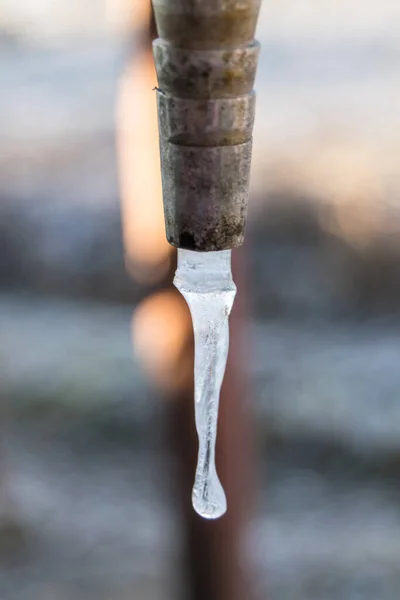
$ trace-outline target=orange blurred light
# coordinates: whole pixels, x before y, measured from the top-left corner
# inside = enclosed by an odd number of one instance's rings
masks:
[[[166,290],[152,295],[144,300],[134,312],[132,322],[132,334],[135,353],[141,362],[145,370],[158,386],[171,390],[180,389],[189,382],[193,368],[193,355],[191,349],[191,342],[190,333],[192,329],[190,314],[183,297],[176,290]]]
[[[128,267],[135,278],[142,282],[152,283],[161,279],[169,271],[172,250],[165,238],[162,197],[158,134],[156,99],[154,90],[156,79],[152,57],[147,53],[131,61],[120,81],[117,108],[117,140],[119,156],[120,188],[124,241]]]

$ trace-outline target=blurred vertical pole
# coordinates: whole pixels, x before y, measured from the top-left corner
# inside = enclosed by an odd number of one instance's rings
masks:
[[[217,468],[227,496],[228,512],[218,521],[205,521],[194,512],[190,502],[197,455],[197,438],[194,421],[193,385],[186,391],[182,393],[174,407],[172,431],[173,444],[180,469],[181,481],[181,510],[185,520],[184,536],[188,593],[185,597],[191,600],[249,600],[254,598],[250,562],[245,555],[245,537],[253,505],[252,440],[248,406],[249,398],[249,382],[246,376],[245,339],[245,285],[243,253],[241,249],[234,254],[233,275],[238,287],[238,292],[230,320],[230,349],[226,374],[221,395],[217,443]],[[191,330],[188,334],[191,341]]]
[[[194,417],[193,362],[193,336],[190,317],[183,299],[171,286],[176,252],[166,243],[163,223],[158,150],[156,100],[151,90],[156,83],[150,41],[157,36],[150,0],[140,0],[143,4],[138,12],[144,16],[142,44],[139,55],[133,68],[128,68],[121,85],[118,115],[118,128],[123,226],[128,265],[133,269],[133,275],[146,280],[142,273],[147,270],[147,279],[159,284],[163,280],[165,288],[144,301],[134,317],[134,342],[147,368],[169,397],[170,417],[168,424],[168,436],[177,468],[179,496],[177,500],[183,524],[184,590],[184,600],[252,600],[252,578],[245,554],[245,537],[253,503],[251,435],[249,400],[249,383],[246,377],[245,305],[246,289],[243,249],[234,251],[233,272],[238,291],[230,323],[231,344],[226,375],[221,396],[217,444],[217,459],[218,471],[227,495],[228,512],[218,521],[204,521],[192,510],[191,499],[198,445]],[[139,106],[133,107],[132,97],[139,98]],[[160,269],[157,280],[157,266],[164,265],[167,269]],[[152,337],[149,327],[158,334]]]

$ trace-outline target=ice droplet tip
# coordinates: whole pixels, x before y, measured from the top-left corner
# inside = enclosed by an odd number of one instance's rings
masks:
[[[235,296],[236,287],[232,279],[230,250],[217,252],[199,253],[178,249],[178,265],[174,283],[186,299],[192,317],[195,342],[195,419],[199,442],[198,460],[192,497],[192,503],[195,510],[201,517],[211,520],[221,517],[227,510],[226,496],[215,469],[215,447],[217,428],[219,397],[226,366],[229,343],[229,330],[228,319]]]
[[[192,500],[192,504],[194,509],[199,516],[208,520],[214,520],[219,518],[223,516],[227,510],[227,505],[225,497],[224,502],[217,504],[215,502],[211,502],[205,503],[195,496],[193,494]]]

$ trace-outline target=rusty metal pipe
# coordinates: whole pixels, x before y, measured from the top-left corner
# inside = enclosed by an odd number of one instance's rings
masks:
[[[254,37],[261,0],[152,0],[159,38],[152,43],[158,82],[157,94],[164,211],[167,240],[174,246],[197,251],[211,251],[228,249],[239,246],[243,243],[246,226],[255,102],[253,87],[259,51],[259,46]]]

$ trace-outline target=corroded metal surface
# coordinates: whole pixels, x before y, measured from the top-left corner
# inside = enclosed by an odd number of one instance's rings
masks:
[[[233,48],[251,41],[254,37],[261,0],[153,0],[153,4],[159,36],[176,46],[189,49],[211,49],[231,47]]]
[[[254,118],[255,94],[251,93],[237,98],[227,99],[200,100],[184,99],[168,95],[159,91],[157,95],[160,130],[160,134],[165,141],[175,144],[189,146],[219,146],[241,144],[251,140]]]
[[[201,98],[233,98],[249,93],[253,88],[259,52],[259,44],[254,41],[235,49],[197,50],[177,48],[165,41],[158,39],[153,44],[153,49],[159,86],[163,92],[180,97],[196,99]]]
[[[162,141],[162,175],[164,196],[167,200],[164,205],[167,238],[169,242],[177,247],[201,251],[210,251],[228,249],[242,244],[245,232],[251,158],[251,141],[238,145],[206,147],[195,147],[181,146]]]
[[[152,43],[159,86],[157,94],[164,207],[167,240],[174,246],[199,251],[211,251],[232,248],[243,244],[246,222],[251,160],[252,133],[255,109],[255,95],[253,88],[260,46],[253,38],[261,0],[154,0],[153,4],[160,37]]]

